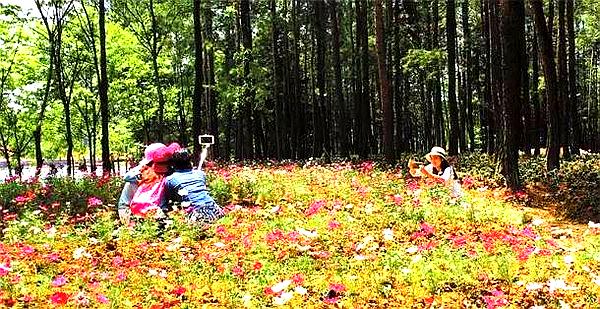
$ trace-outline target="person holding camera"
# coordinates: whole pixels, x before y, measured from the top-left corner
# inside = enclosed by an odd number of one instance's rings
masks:
[[[165,186],[170,200],[181,202],[187,213],[187,218],[191,223],[210,224],[224,216],[223,210],[214,200],[210,195],[206,183],[206,174],[200,169],[207,154],[208,144],[203,144],[203,148],[200,165],[198,169],[194,169],[192,165],[191,154],[187,149],[182,149],[174,153],[171,159],[171,163],[174,171],[171,175],[166,178]]]

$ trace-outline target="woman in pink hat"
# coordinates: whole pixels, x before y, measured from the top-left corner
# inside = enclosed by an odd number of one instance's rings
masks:
[[[139,216],[144,216],[151,210],[155,210],[159,212],[165,208],[167,202],[164,193],[164,179],[169,173],[169,162],[171,155],[181,147],[176,142],[168,146],[168,147],[161,143],[154,143],[147,146],[144,153],[144,158],[137,166],[133,168],[124,175],[125,184],[118,203],[118,212],[122,223],[127,224],[131,214]]]

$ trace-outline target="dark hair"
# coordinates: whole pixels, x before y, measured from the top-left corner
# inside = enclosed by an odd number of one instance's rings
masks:
[[[179,170],[188,169],[192,169],[191,156],[188,150],[184,148],[175,152],[171,158],[171,163],[174,169]]]
[[[448,161],[448,160],[442,157],[441,167],[439,168],[442,170],[437,170],[437,169],[434,165],[433,169],[433,173],[437,175],[444,172],[446,168],[451,167],[452,167],[453,176],[451,176],[455,179],[458,179],[458,177],[455,170],[454,169]]]

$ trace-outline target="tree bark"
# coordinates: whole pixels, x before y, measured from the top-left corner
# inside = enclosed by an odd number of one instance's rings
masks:
[[[576,35],[574,27],[574,0],[566,0],[566,19],[568,35],[568,68],[569,104],[571,108],[570,113],[571,118],[572,138],[571,140],[572,144],[572,151],[574,155],[580,155],[581,133],[581,127],[579,115],[579,101],[577,95],[578,91],[577,86],[577,60],[575,50],[575,37]]]
[[[100,69],[99,92],[100,101],[101,123],[101,129],[102,135],[101,142],[103,175],[109,173],[111,169],[109,139],[109,123],[110,117],[109,112],[108,91],[109,83],[108,85],[107,66],[106,41],[105,18],[105,5],[104,0],[99,0],[99,29],[100,51]]]
[[[533,30],[532,53],[531,57],[532,67],[532,92],[531,97],[532,103],[534,110],[534,124],[532,129],[533,133],[532,145],[534,149],[534,155],[540,155],[540,148],[542,147],[541,140],[542,136],[541,132],[545,130],[545,125],[542,121],[542,110],[540,102],[539,87],[539,61],[538,42],[536,32],[537,31]]]
[[[194,158],[196,162],[199,159],[201,151],[201,147],[198,136],[201,134],[202,122],[202,103],[204,79],[203,72],[203,50],[202,35],[201,12],[201,0],[194,0],[193,16],[194,26],[194,41],[195,59],[194,68],[195,72],[194,87],[194,92],[192,110],[192,135],[194,150]]]
[[[558,78],[559,113],[564,116],[560,118],[561,145],[563,149],[563,154],[565,158],[570,156],[569,148],[570,142],[570,108],[568,100],[568,81],[567,62],[566,39],[565,10],[565,0],[560,0],[558,3]]]
[[[393,110],[390,98],[390,88],[386,64],[386,48],[384,40],[384,26],[383,15],[382,0],[375,0],[375,24],[378,66],[380,85],[380,98],[383,114],[383,144],[385,159],[389,162],[393,162],[394,158],[393,127]]]
[[[340,37],[339,14],[338,5],[337,1],[332,1],[330,5],[331,9],[330,11],[332,23],[332,57],[334,73],[336,112],[337,110],[338,125],[336,137],[339,138],[340,148],[340,155],[345,158],[349,157],[349,145],[348,134],[349,130],[347,108],[344,100],[342,79],[342,75],[340,55]]]
[[[502,106],[503,142],[499,152],[501,165],[501,171],[509,187],[514,190],[520,188],[518,161],[520,116],[521,98],[523,82],[522,81],[523,54],[525,53],[525,27],[524,5],[521,1],[505,0],[501,0],[502,21],[503,57],[503,89],[504,93]]]
[[[446,11],[446,33],[447,43],[448,65],[448,105],[450,121],[450,133],[449,146],[448,150],[450,154],[457,154],[459,151],[459,125],[458,110],[456,98],[456,36],[455,0],[447,0]]]
[[[552,170],[560,168],[559,153],[560,142],[559,131],[558,104],[557,82],[556,69],[554,61],[554,53],[551,34],[548,30],[544,16],[543,9],[543,5],[541,0],[530,0],[530,5],[534,15],[536,28],[538,35],[538,39],[541,46],[541,57],[546,86],[546,93],[548,102],[547,106],[548,124],[547,170]]]

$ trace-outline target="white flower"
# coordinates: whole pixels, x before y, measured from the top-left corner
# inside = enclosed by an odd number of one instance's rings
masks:
[[[418,247],[417,246],[413,246],[406,249],[406,251],[407,253],[412,254],[416,253],[418,251]]]
[[[305,288],[301,286],[297,286],[294,290],[294,292],[300,295],[304,295],[307,294],[307,289],[305,289]]]
[[[529,291],[541,289],[543,288],[543,284],[535,282],[531,283],[529,283],[526,285],[526,289]]]
[[[47,237],[52,238],[54,238],[57,232],[57,229],[54,227],[52,227],[50,228],[45,231],[47,235]]]
[[[352,209],[354,207],[353,204],[348,204],[344,207],[347,209]]]
[[[85,248],[80,247],[80,248],[75,249],[73,253],[73,259],[79,259],[83,257],[86,257],[91,258],[91,254],[87,252]]]
[[[402,271],[404,274],[408,274],[412,271],[408,268],[403,268]]]
[[[301,246],[297,245],[297,250],[300,251],[307,251],[311,249],[312,247],[309,245],[305,246]]]
[[[600,223],[595,223],[591,221],[588,222],[588,227],[591,228],[600,228]]]
[[[285,304],[290,301],[293,297],[293,293],[291,292],[284,292],[279,296],[275,297],[273,301],[274,305],[280,306]]]
[[[282,208],[279,206],[275,206],[271,208],[270,213],[276,213]]]
[[[366,214],[371,215],[373,213],[374,209],[374,207],[372,203],[368,203],[367,205],[366,203],[364,210]]]
[[[221,242],[218,242],[213,245],[218,248],[223,248],[227,246],[225,244]]]
[[[422,258],[422,256],[420,255],[415,255],[412,259],[412,263],[416,263],[420,261]]]
[[[552,293],[556,290],[576,290],[579,288],[572,286],[568,286],[563,279],[551,279],[548,283],[550,293]]]
[[[566,303],[562,300],[559,301],[560,305],[560,308],[563,309],[570,309],[571,307],[570,305]]]
[[[242,297],[243,306],[244,305],[246,307],[252,307],[251,301],[252,297],[251,295],[247,294]]]
[[[584,270],[586,272],[590,272],[591,270],[589,266],[585,265],[582,266],[582,270]]]
[[[356,255],[354,258],[355,260],[362,261],[366,259],[366,256],[362,255]]]
[[[283,281],[278,283],[274,285],[271,289],[274,293],[278,293],[288,288],[289,286],[292,282],[291,280],[285,280]]]
[[[392,229],[391,229],[388,228],[383,230],[383,239],[387,241],[391,241],[394,240],[394,233]]]
[[[7,272],[13,271],[12,270],[12,268],[5,264],[0,264],[0,270]]]
[[[564,255],[564,260],[565,264],[571,265],[574,261],[574,257],[571,255],[566,255],[565,257]]]
[[[314,238],[318,236],[318,233],[315,231],[308,231],[302,228],[299,228],[298,231],[299,234],[308,238]]]
[[[545,306],[533,306],[531,307],[529,308],[531,309],[545,309]]]
[[[532,225],[537,226],[539,226],[543,224],[544,222],[544,220],[542,219],[537,218],[539,219],[535,219],[532,221]]]
[[[161,272],[159,274],[160,277],[163,278],[167,278],[168,275],[166,270],[161,270]]]
[[[192,205],[190,204],[192,203],[185,201],[183,202],[181,202],[181,206],[182,208],[186,208]]]
[[[158,275],[158,271],[155,269],[149,269],[148,272],[149,275],[152,276],[156,276]]]

